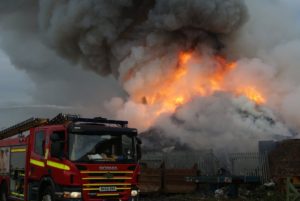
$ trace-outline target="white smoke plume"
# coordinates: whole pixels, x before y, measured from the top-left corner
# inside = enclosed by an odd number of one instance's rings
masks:
[[[162,132],[168,134],[168,138],[177,138],[181,143],[194,149],[212,148],[218,153],[225,150],[229,152],[246,151],[250,151],[257,150],[257,146],[258,140],[282,139],[284,137],[290,137],[291,134],[287,127],[278,120],[269,109],[257,107],[253,102],[251,102],[244,97],[231,97],[229,94],[217,93],[212,96],[193,99],[190,103],[181,107],[169,118],[163,117],[157,120],[156,125]]]
[[[15,9],[6,2],[0,5],[0,10],[5,7],[10,17],[2,22],[3,30],[13,30],[4,37],[10,39],[3,42],[4,48],[16,65],[29,72],[34,79],[39,80],[39,76],[46,71],[54,77],[62,71],[72,71],[70,65],[74,65],[74,71],[78,71],[78,64],[100,75],[113,75],[125,91],[109,101],[110,95],[101,95],[108,100],[104,106],[113,117],[129,120],[131,125],[145,132],[150,128],[157,128],[170,138],[177,138],[182,143],[194,148],[225,148],[253,150],[257,141],[263,139],[275,139],[278,135],[291,136],[290,128],[296,131],[300,129],[299,107],[297,101],[300,97],[300,91],[298,78],[299,38],[300,29],[297,23],[298,17],[294,9],[296,0],[279,0],[275,1],[263,0],[254,0],[250,1],[236,0],[122,0],[115,1],[99,0],[44,0],[27,2],[19,0],[24,9],[20,11],[10,12]],[[222,81],[222,91],[213,91],[208,83],[202,82],[212,71],[217,70],[216,55],[228,58],[228,63],[235,61],[237,66],[225,75]],[[162,87],[168,88],[168,94],[177,94],[182,92],[190,98],[184,104],[180,104],[174,111],[158,112],[167,107],[161,101],[164,97],[164,92],[160,91]],[[188,69],[186,78],[180,82],[171,83],[173,87],[170,91],[170,76],[180,68],[181,62],[178,56],[183,52],[192,52],[193,58],[186,64]],[[234,93],[237,86],[244,87],[253,86],[263,94],[266,100],[260,105],[255,104],[243,95]],[[21,44],[24,37],[28,39],[24,48],[32,47],[33,54],[39,53],[38,65],[27,65],[32,58],[30,52],[26,52],[25,56],[16,48],[17,44]],[[194,86],[187,83],[199,83],[203,86],[206,96],[193,93]],[[88,88],[100,96],[103,91],[115,91],[107,84],[98,91]],[[51,55],[55,62],[44,61],[46,57],[39,52]],[[20,26],[19,19],[27,21],[27,26]],[[156,104],[152,104],[151,96],[160,101]],[[61,105],[61,103],[43,103],[47,105]],[[77,96],[65,99],[65,103]],[[87,86],[93,86],[87,81]],[[58,82],[60,86],[66,83]]]
[[[269,97],[268,106],[282,118],[288,126],[299,131],[300,127],[300,106],[296,103],[300,98],[300,83],[298,77],[300,70],[299,66],[300,48],[300,28],[299,1],[294,0],[262,1],[255,0],[246,2],[251,16],[248,23],[240,30],[227,42],[228,54],[236,58],[246,58],[258,61],[260,62],[250,68],[244,70],[245,74],[250,71],[254,72],[265,71],[265,73],[259,73],[259,77],[264,78],[265,82],[265,88],[269,89],[267,97]]]

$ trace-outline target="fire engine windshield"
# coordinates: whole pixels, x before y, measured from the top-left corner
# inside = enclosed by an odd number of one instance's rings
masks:
[[[69,160],[77,162],[118,162],[133,162],[135,159],[135,150],[134,141],[135,141],[134,137],[127,135],[97,135],[93,134],[89,135],[89,134],[70,133],[69,138]]]

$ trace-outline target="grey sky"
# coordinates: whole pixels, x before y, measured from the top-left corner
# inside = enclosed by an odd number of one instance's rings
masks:
[[[16,69],[13,66],[10,62],[8,56],[4,54],[4,53],[1,49],[0,52],[0,89],[1,95],[0,104],[0,108],[5,107],[12,104],[28,104],[32,99],[29,93],[33,90],[34,86],[33,82],[30,79],[24,72]]]
[[[1,95],[0,102],[0,129],[8,126],[8,124],[13,123],[13,119],[17,119],[19,115],[15,113],[15,109],[10,108],[14,106],[26,105],[31,104],[29,103],[33,101],[30,94],[34,87],[33,83],[25,73],[19,70],[15,69],[9,60],[8,56],[4,54],[5,53],[0,49],[0,91]]]
[[[22,66],[17,68],[11,63],[9,58],[1,49],[0,56],[0,129],[8,127],[14,124],[32,117],[45,117],[50,118],[61,112],[64,113],[81,114],[85,116],[105,116],[106,112],[103,108],[103,102],[118,94],[122,93],[120,90],[116,81],[110,77],[103,78],[89,71],[81,69],[80,67],[71,67],[70,65],[44,49],[39,49],[34,60],[40,65],[46,65],[52,67],[36,74],[29,70],[26,71],[22,70]],[[29,45],[22,43],[24,49],[30,49]],[[48,57],[47,62],[42,59],[43,54],[46,59]],[[112,90],[107,90],[109,88]]]

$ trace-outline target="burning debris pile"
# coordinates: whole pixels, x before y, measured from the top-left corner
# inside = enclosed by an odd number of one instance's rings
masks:
[[[230,152],[243,151],[251,151],[256,150],[257,140],[262,139],[280,139],[284,135],[289,137],[289,130],[273,115],[271,111],[266,108],[257,105],[245,97],[241,97],[237,98],[230,94],[222,92],[218,92],[211,96],[205,97],[199,97],[195,98],[187,104],[181,106],[173,113],[169,116],[160,117],[156,123],[156,128],[146,132],[144,137],[158,140],[149,141],[145,146],[151,150],[151,147],[164,148],[176,145],[176,147],[189,147],[194,149],[213,148],[214,150],[221,151],[225,149]]]
[[[64,58],[74,63],[78,63],[102,76],[113,75],[119,82],[126,93],[126,97],[115,97],[104,104],[115,118],[127,119],[144,133],[150,132],[160,136],[162,140],[168,139],[168,144],[180,144],[195,149],[203,148],[232,149],[254,150],[259,139],[273,139],[280,135],[288,137],[292,136],[290,128],[298,129],[300,123],[292,117],[299,117],[293,111],[291,91],[297,89],[298,83],[291,84],[286,78],[288,74],[281,72],[294,72],[275,65],[272,58],[289,58],[282,54],[278,56],[283,50],[298,49],[291,45],[284,45],[256,55],[255,45],[242,47],[245,32],[253,23],[251,13],[260,1],[246,2],[242,0],[134,0],[104,1],[100,0],[68,0],[62,1],[40,0],[38,5],[32,6],[37,10],[38,22],[38,31],[42,41]]]

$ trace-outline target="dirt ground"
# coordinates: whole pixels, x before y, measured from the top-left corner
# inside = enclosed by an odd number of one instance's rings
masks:
[[[225,196],[217,198],[216,199],[213,195],[209,197],[198,194],[178,195],[166,195],[160,196],[156,195],[152,196],[141,196],[141,197],[140,201],[285,201],[285,195],[277,192],[265,192],[261,194],[252,194],[247,197],[239,194],[238,198],[232,199],[234,198],[228,198]]]

